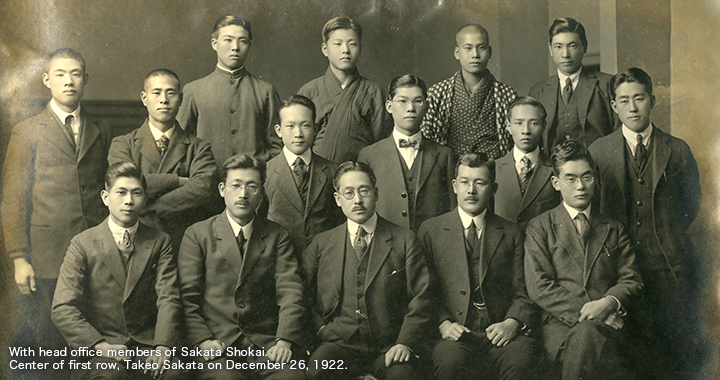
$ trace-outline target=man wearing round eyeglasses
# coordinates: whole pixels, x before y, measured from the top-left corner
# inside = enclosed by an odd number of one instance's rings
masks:
[[[430,333],[435,320],[430,293],[430,277],[422,246],[415,234],[409,230],[391,223],[376,214],[375,207],[378,196],[375,175],[367,164],[347,161],[339,166],[333,180],[336,202],[347,218],[347,223],[317,235],[301,257],[301,264],[309,290],[310,324],[319,342],[308,363],[339,363],[334,368],[310,366],[308,373],[310,379],[352,378],[369,372],[380,379],[412,379],[426,338]]]
[[[267,379],[304,379],[304,371],[290,368],[289,361],[297,357],[297,349],[301,342],[304,308],[302,304],[303,292],[298,263],[287,230],[255,213],[263,196],[261,191],[266,175],[266,167],[263,161],[242,154],[229,157],[223,165],[224,177],[218,186],[220,194],[225,200],[226,210],[220,214],[193,225],[186,231],[178,256],[178,273],[185,316],[186,342],[194,351],[196,368],[200,379],[230,379],[252,377]],[[265,368],[253,370],[256,364],[266,364]],[[237,354],[251,349],[252,355]],[[219,367],[209,370],[210,362]]]
[[[626,317],[638,303],[643,286],[629,238],[621,223],[599,214],[591,205],[596,184],[593,169],[593,160],[579,141],[568,139],[555,146],[551,158],[554,176],[551,178],[554,188],[562,194],[563,203],[531,220],[526,228],[525,251],[525,278],[529,296],[542,310],[540,331],[544,348],[549,360],[562,374],[562,379],[607,379],[626,378],[623,343],[627,335]]]

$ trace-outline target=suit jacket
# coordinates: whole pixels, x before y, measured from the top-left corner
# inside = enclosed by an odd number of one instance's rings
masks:
[[[633,305],[641,294],[643,282],[639,274],[630,240],[621,223],[595,212],[590,215],[590,230],[583,248],[574,223],[564,205],[560,205],[531,220],[526,228],[525,249],[525,278],[529,296],[543,311],[541,319],[545,349],[554,357],[565,338],[565,329],[545,329],[549,326],[556,326],[558,320],[568,328],[577,325],[581,309],[584,304],[607,296],[613,296],[619,300],[623,308],[631,311]]]
[[[558,205],[562,201],[560,193],[553,188],[550,178],[553,174],[550,159],[542,149],[535,167],[525,194],[522,194],[512,150],[507,154],[496,161],[496,178],[499,188],[494,197],[495,207],[494,211],[496,215],[519,224],[523,230],[530,219]]]
[[[420,174],[418,180],[418,189],[413,206],[415,210],[415,221],[411,226],[408,211],[408,191],[403,173],[401,160],[394,140],[391,136],[359,151],[358,161],[367,163],[373,170],[377,179],[377,187],[380,193],[376,206],[377,212],[389,221],[400,226],[417,231],[423,221],[446,212],[456,205],[456,200],[451,183],[454,177],[455,163],[452,150],[424,137],[416,160],[421,159]]]
[[[217,193],[217,169],[210,144],[187,133],[177,123],[164,156],[160,156],[156,143],[146,118],[145,123],[139,128],[123,136],[116,137],[112,142],[107,160],[111,165],[117,162],[134,162],[146,177],[148,200],[141,219],[145,223],[166,232],[172,236],[174,245],[178,245],[186,228],[192,224],[207,217],[205,207]],[[189,182],[180,187],[178,177],[190,177]]]
[[[621,126],[620,121],[611,108],[610,99],[609,83],[612,76],[603,72],[591,71],[583,67],[579,79],[577,86],[572,96],[578,96],[578,114],[582,127],[587,135],[593,129],[601,136],[607,135]],[[550,129],[554,124],[556,119],[558,92],[560,88],[558,75],[556,74],[544,80],[539,82],[532,86],[529,95],[542,103],[547,112],[547,125],[545,129],[543,139],[545,148],[549,150],[552,142],[548,141]],[[595,140],[591,136],[581,140],[587,147]]]
[[[296,253],[300,254],[316,234],[330,229],[342,223],[344,219],[341,209],[336,205],[333,194],[334,190],[332,182],[337,165],[313,153],[310,169],[307,208],[303,203],[294,181],[292,169],[288,164],[285,156],[282,152],[267,163],[267,177],[265,183],[265,190],[269,204],[268,219],[280,224],[288,230]]]
[[[480,258],[479,276],[480,282],[480,290],[485,300],[491,324],[501,322],[507,318],[515,318],[531,328],[536,322],[537,312],[525,289],[523,242],[522,233],[516,225],[488,212],[485,218],[485,225],[477,248]],[[419,236],[428,251],[433,271],[438,276],[443,304],[438,313],[438,324],[447,319],[464,325],[468,314],[472,289],[465,244],[464,229],[457,208],[447,213],[429,220],[421,226]]]
[[[81,109],[81,119],[82,123],[77,150],[73,149],[70,134],[48,105],[41,113],[15,126],[10,139],[3,171],[3,199],[0,207],[6,250],[10,259],[25,257],[32,265],[37,278],[57,278],[64,255],[73,236],[101,222],[108,214],[99,195],[104,186],[103,177],[107,167],[106,159],[111,139],[109,127]]]
[[[176,271],[176,258],[173,254],[169,235],[140,223],[134,242],[134,249],[126,272],[118,249],[106,219],[103,223],[85,231],[73,238],[62,265],[53,301],[52,320],[65,339],[72,348],[91,347],[102,341],[114,344],[125,344],[132,340],[148,346],[163,345],[171,347],[178,345],[182,313]]]
[[[178,273],[184,310],[188,345],[194,346],[208,339],[217,339],[229,346],[242,335],[259,347],[271,348],[277,338],[299,344],[303,325],[304,307],[302,302],[303,288],[298,265],[287,231],[279,225],[259,216],[255,217],[252,231],[243,260],[227,214],[223,212],[204,221],[195,224],[186,231],[179,253]]]
[[[426,335],[434,329],[436,320],[434,309],[430,276],[422,245],[414,233],[379,217],[371,246],[364,292],[372,336],[368,340],[376,342],[391,342],[386,349],[395,344],[402,344],[416,350]],[[347,234],[347,222],[334,229],[318,234],[302,255],[301,265],[308,287],[308,304],[310,308],[311,327],[317,332],[324,326],[330,324],[340,311],[340,301],[343,297],[343,280],[345,251]],[[348,341],[350,337],[340,337]]]
[[[654,154],[653,159],[648,162],[648,169],[652,171],[653,183],[652,220],[640,221],[646,224],[651,223],[654,229],[657,242],[669,264],[668,269],[678,272],[682,266],[687,265],[691,250],[691,243],[686,231],[694,220],[700,210],[701,196],[698,167],[689,147],[683,140],[674,137],[653,126],[652,143]],[[589,149],[597,167],[600,178],[600,213],[627,224],[628,218],[626,204],[635,200],[627,199],[625,191],[626,173],[625,152],[625,142],[621,128],[614,133],[596,141]]]

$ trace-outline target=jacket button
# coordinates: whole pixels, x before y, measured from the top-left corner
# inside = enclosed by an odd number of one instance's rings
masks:
[[[519,221],[517,222],[521,222],[525,219],[521,216],[518,216],[517,220]]]
[[[466,296],[466,293],[463,289],[462,291],[461,289],[460,294],[464,296],[465,294]]]
[[[407,194],[405,193],[401,193],[401,197],[404,198],[408,197],[407,196]]]
[[[643,202],[641,201],[637,201],[637,206],[642,206],[643,204]]]
[[[245,308],[245,304],[241,302],[241,303],[238,304],[238,307],[242,309],[243,309]]]
[[[642,222],[638,221],[637,223],[637,227],[642,227]]]
[[[237,133],[237,130],[233,129],[232,131],[231,129],[231,134],[234,135]]]
[[[407,211],[405,211],[403,210],[401,214],[402,214],[402,216],[406,217],[407,215]]]
[[[457,315],[462,315],[463,313],[463,311],[462,310],[458,310],[457,313]]]
[[[335,301],[339,301],[339,296],[337,295],[335,295],[334,299]]]
[[[232,108],[230,111],[231,114],[234,114],[235,112],[234,108],[233,110]]]
[[[639,178],[638,181],[638,183],[643,184],[644,184],[644,180],[643,178]]]

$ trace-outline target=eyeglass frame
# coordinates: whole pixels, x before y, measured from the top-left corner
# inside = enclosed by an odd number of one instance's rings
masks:
[[[585,174],[585,175],[578,177],[573,176],[571,180],[566,180],[558,176],[553,176],[557,179],[571,186],[577,186],[578,182],[582,182],[582,184],[586,186],[591,184],[595,182],[596,176],[591,174]],[[585,180],[584,177],[590,177],[590,179]]]
[[[356,195],[358,195],[362,198],[367,198],[371,196],[374,190],[374,189],[367,187],[362,187],[356,191],[355,189],[347,189],[343,192],[335,192],[347,200],[352,200],[354,199]],[[347,195],[348,193],[352,193],[352,194],[349,198]],[[364,191],[367,194],[363,195]]]

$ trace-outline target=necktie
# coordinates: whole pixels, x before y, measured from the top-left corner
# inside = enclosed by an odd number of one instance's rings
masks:
[[[590,228],[588,220],[584,213],[578,213],[574,219],[575,225],[583,246],[585,245],[585,238],[586,238]]]
[[[163,134],[156,142],[157,148],[159,152],[161,157],[164,156],[164,155],[168,148],[169,142],[169,140],[165,134]]]
[[[241,259],[244,259],[244,247],[246,240],[244,236],[244,231],[241,229],[238,234],[236,238],[240,253]]]
[[[415,148],[418,144],[419,140],[412,140],[400,139],[399,142],[399,147],[402,148]]]
[[[358,261],[361,260],[367,248],[367,243],[365,237],[367,233],[362,226],[359,226],[357,232],[356,237],[354,243],[354,248]]]
[[[521,184],[521,191],[523,195],[527,189],[528,185],[533,173],[532,161],[526,155],[521,158],[521,162],[520,174]]]
[[[641,167],[646,153],[646,148],[643,143],[643,139],[642,135],[638,134],[637,137],[637,144],[636,146],[634,160],[638,167]]]
[[[65,120],[65,127],[69,133],[71,144],[74,150],[76,148],[75,134],[72,127],[72,123],[74,119],[74,115],[68,115]]]
[[[470,252],[472,252],[475,248],[477,246],[478,240],[477,228],[474,222],[474,220],[472,220],[470,225],[468,228],[467,241],[469,248]]]
[[[126,229],[123,234],[123,236],[119,246],[120,251],[123,264],[126,270],[130,259],[131,254],[134,249],[131,237],[130,236],[129,230]]]
[[[295,181],[296,186],[301,196],[303,203],[305,205],[308,188],[308,179],[309,173],[307,169],[307,165],[305,164],[304,160],[299,157],[298,156],[293,164],[292,170]]]
[[[563,89],[562,99],[565,105],[568,105],[573,93],[572,79],[568,78],[567,77],[566,82],[566,83]]]

